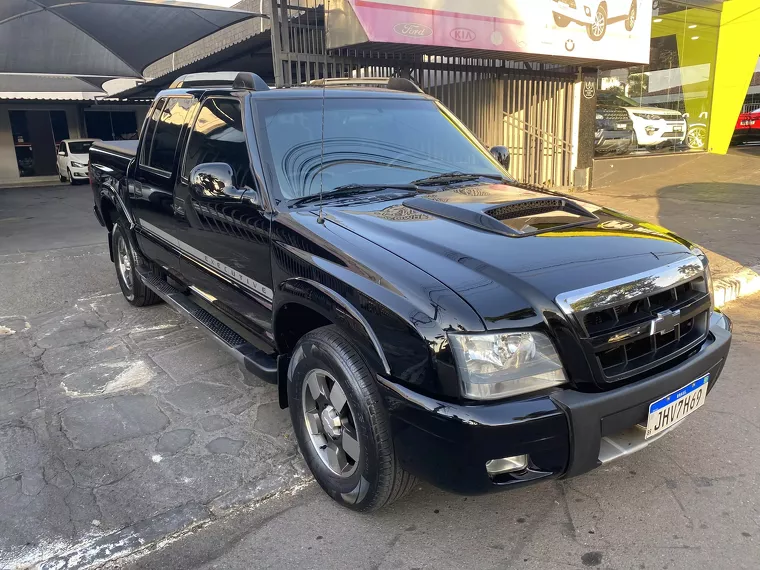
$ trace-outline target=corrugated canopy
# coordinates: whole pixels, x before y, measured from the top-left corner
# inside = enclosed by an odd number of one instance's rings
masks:
[[[232,24],[261,15],[249,12],[164,0],[1,0],[0,5],[0,72],[68,75],[81,76],[142,77],[142,71],[151,63]]]

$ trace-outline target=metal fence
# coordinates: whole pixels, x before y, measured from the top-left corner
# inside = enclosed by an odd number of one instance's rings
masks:
[[[541,185],[566,186],[571,184],[572,87],[576,69],[557,66],[506,60],[408,52],[402,49],[389,51],[347,48],[325,51],[325,0],[273,0],[271,16],[273,54],[277,86],[291,86],[326,77],[381,77],[400,76],[412,79],[427,92],[441,101],[487,146],[506,144],[513,156],[511,172],[519,181]]]

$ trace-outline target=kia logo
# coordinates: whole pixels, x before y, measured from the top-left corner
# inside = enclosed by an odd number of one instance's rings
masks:
[[[451,31],[450,35],[455,41],[462,42],[470,42],[474,40],[476,36],[475,32],[469,29],[465,28],[456,28]]]
[[[433,32],[432,29],[425,25],[413,23],[399,23],[394,26],[395,33],[403,36],[417,38],[421,38],[431,36]]]

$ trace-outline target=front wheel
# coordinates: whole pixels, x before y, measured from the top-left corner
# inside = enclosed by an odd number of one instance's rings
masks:
[[[160,302],[160,297],[140,280],[136,268],[138,259],[131,244],[123,221],[117,221],[112,228],[112,254],[120,287],[125,298],[129,303],[135,306],[147,306]]]
[[[553,12],[554,21],[557,26],[563,28],[568,26],[570,22],[570,19],[562,14],[555,12]]]
[[[592,23],[586,25],[587,35],[594,41],[600,41],[605,35],[607,24],[607,13],[604,7],[600,5],[597,9]]]
[[[686,140],[687,144],[690,149],[702,149],[706,146],[707,136],[707,128],[703,125],[694,125],[687,130]]]
[[[371,370],[351,341],[336,326],[326,326],[306,334],[296,346],[288,371],[288,400],[291,417],[299,447],[310,470],[321,487],[338,503],[356,511],[368,512],[389,504],[407,493],[414,485],[416,479],[402,469],[394,451],[389,420]]]
[[[75,185],[75,181],[70,169],[67,168],[67,178],[70,185]]]
[[[629,12],[625,22],[625,29],[629,32],[633,30],[636,21],[637,13],[637,0],[633,0],[631,4]]]

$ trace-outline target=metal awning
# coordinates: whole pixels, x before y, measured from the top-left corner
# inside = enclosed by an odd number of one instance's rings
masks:
[[[3,0],[0,4],[0,73],[11,73],[114,77],[142,77],[143,70],[151,63],[230,25],[263,15],[249,12],[167,0]]]
[[[106,94],[101,86],[109,78],[81,78],[65,76],[47,76],[16,74],[0,74],[0,100],[57,100],[78,101],[93,100]]]
[[[267,29],[261,32],[206,56],[166,74],[147,81],[129,89],[111,95],[123,99],[153,99],[159,91],[167,88],[178,77],[185,74],[209,71],[250,71],[256,73],[269,83],[274,83],[273,59],[271,49],[271,31]]]

